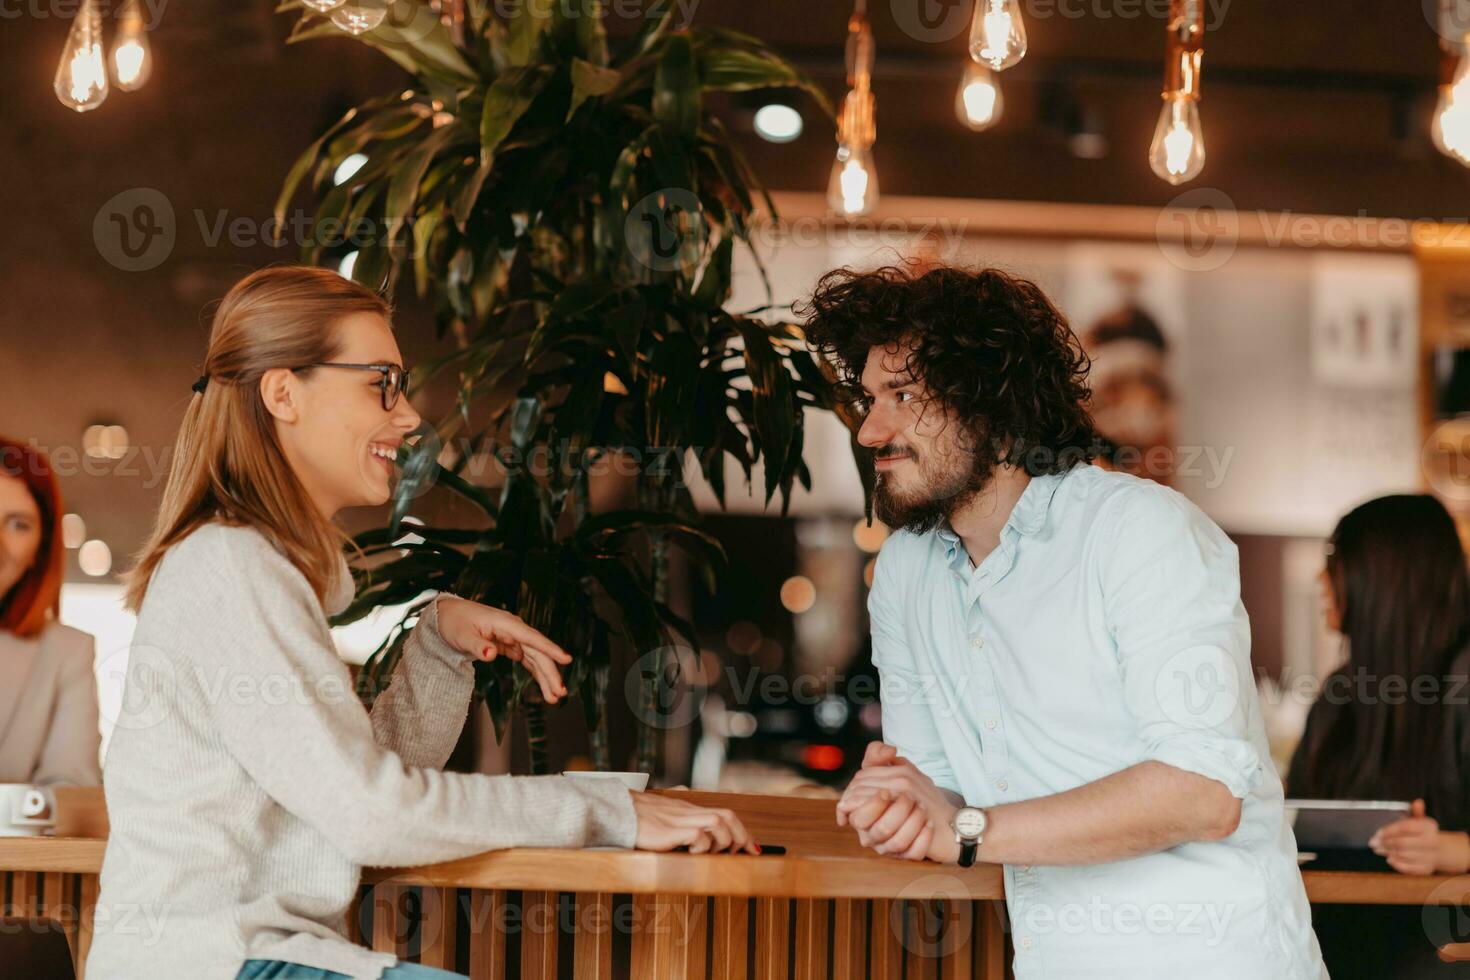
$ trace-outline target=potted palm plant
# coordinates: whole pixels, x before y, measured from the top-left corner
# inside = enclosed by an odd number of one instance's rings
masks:
[[[765,502],[786,504],[795,481],[811,486],[802,458],[804,410],[835,410],[829,383],[794,326],[726,311],[735,248],[751,248],[759,201],[775,212],[731,135],[705,104],[709,94],[776,86],[803,90],[830,114],[823,92],[759,39],[713,26],[674,30],[675,3],[655,0],[630,36],[610,38],[600,0],[526,0],[504,19],[479,0],[445,11],[437,4],[392,0],[382,24],[358,36],[409,72],[410,86],[351,110],[306,150],[286,177],[277,221],[304,184],[320,191],[316,226],[375,227],[382,232],[361,245],[352,277],[389,292],[411,280],[419,296],[432,303],[446,352],[432,367],[457,379],[457,405],[428,438],[403,451],[389,524],[357,539],[373,562],[359,570],[359,597],[342,622],[381,606],[408,602],[410,623],[426,590],[444,589],[513,610],[576,655],[566,681],[584,710],[594,765],[610,769],[607,720],[612,648],[625,643],[637,653],[637,768],[651,772],[657,766],[657,712],[669,649],[695,636],[668,604],[669,548],[681,547],[712,589],[723,550],[701,527],[683,473],[696,464],[723,504],[726,459],[736,460],[747,476],[761,463]],[[501,735],[516,709],[526,714],[533,772],[547,769],[544,710],[526,673],[501,660],[476,664],[477,686]],[[403,527],[410,503],[430,485],[460,495],[476,509],[473,528]],[[596,472],[612,460],[630,473],[631,507],[594,512],[589,489]],[[369,699],[386,683],[402,647],[402,623],[364,667],[362,694]],[[302,13],[291,39],[300,42],[342,32],[296,0],[282,6]],[[469,462],[494,458],[504,477],[493,490],[474,478]],[[368,161],[338,185],[327,180],[349,155],[361,153]],[[304,260],[325,261],[326,245],[311,244]]]

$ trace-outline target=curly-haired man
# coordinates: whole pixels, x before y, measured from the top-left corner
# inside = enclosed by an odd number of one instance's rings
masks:
[[[1086,358],[1064,318],[1036,285],[995,270],[887,268],[869,272],[837,271],[824,276],[806,309],[808,341],[837,368],[839,383],[862,419],[858,441],[873,453],[875,512],[896,530],[879,553],[869,600],[874,662],[881,677],[884,741],[873,744],[838,806],[838,818],[879,854],[968,866],[977,860],[1003,864],[1018,979],[1087,977],[1313,980],[1325,975],[1253,685],[1236,547],[1181,494],[1152,482],[1088,465],[1099,444],[1087,411]]]

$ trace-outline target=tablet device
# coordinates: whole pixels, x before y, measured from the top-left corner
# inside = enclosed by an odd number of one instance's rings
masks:
[[[1382,801],[1286,799],[1285,806],[1287,817],[1293,828],[1298,848],[1303,851],[1357,849],[1367,849],[1369,840],[1383,826],[1409,816],[1411,807],[1408,802]]]

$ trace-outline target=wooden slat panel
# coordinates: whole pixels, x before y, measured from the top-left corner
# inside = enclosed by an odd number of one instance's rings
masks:
[[[506,971],[504,908],[505,896],[503,892],[491,890],[475,890],[470,893],[469,924],[469,975],[472,980],[504,980]]]
[[[901,943],[907,963],[905,975],[906,980],[936,980],[938,959],[942,947],[943,925],[939,918],[939,912],[933,901],[928,899],[907,900],[903,907],[904,932]]]
[[[77,980],[83,980],[84,966],[92,944],[95,910],[99,888],[99,877],[95,874],[87,874],[82,877],[82,897],[79,911]]]
[[[706,975],[706,948],[710,940],[706,897],[700,896],[662,895],[634,896],[635,913],[630,970],[630,977],[647,977],[662,980],[703,980]]]
[[[1001,917],[1007,913],[1002,902],[980,901],[974,903],[976,915],[975,945],[975,980],[1005,980],[1007,973],[1005,959],[1005,924]]]
[[[981,903],[956,899],[950,901],[949,932],[945,937],[944,952],[940,973],[944,980],[971,980],[974,973],[975,945],[979,940],[977,916],[990,914],[988,907]]]
[[[15,875],[12,885],[12,906],[16,911],[11,914],[26,918],[39,916],[41,907],[41,888],[42,872],[24,871]]]
[[[685,895],[682,943],[684,947],[684,971],[679,975],[688,980],[705,980],[707,975],[704,963],[710,940],[710,908],[709,899],[702,895]]]
[[[783,898],[758,898],[756,902],[756,934],[754,958],[756,980],[785,980],[789,977],[788,968],[788,950],[790,919],[790,900]]]
[[[829,903],[825,900],[801,900],[796,902],[795,961],[795,980],[829,980],[828,950],[829,930]]]
[[[833,930],[832,975],[833,980],[859,980],[867,975],[867,931],[866,918],[869,904],[863,900],[839,899],[834,902],[832,932]]]
[[[452,971],[455,966],[456,913],[457,889],[425,886],[420,889],[422,914],[420,925],[421,935],[419,962],[424,965]]]
[[[902,899],[877,899],[872,902],[872,916],[869,940],[869,955],[870,967],[868,976],[877,980],[898,980],[902,971]]]
[[[710,931],[712,948],[712,980],[746,980],[747,972],[749,943],[748,928],[749,900],[740,898],[718,897],[713,900],[714,911],[712,927]]]
[[[525,980],[557,980],[558,935],[557,891],[523,891],[521,950],[521,977]]]
[[[668,895],[634,896],[634,927],[631,946],[630,977],[669,980],[702,975],[704,944],[699,942],[698,972],[691,974],[692,958],[685,938],[692,926],[703,932],[702,913],[703,899],[682,895]],[[701,909],[697,916],[691,910],[696,903]]]
[[[71,951],[74,973],[80,973],[80,946],[79,927],[80,909],[79,905],[82,880],[84,876],[72,874],[65,874],[60,886],[63,913],[59,918],[61,922]]]
[[[41,915],[45,917],[60,920],[68,910],[64,907],[67,903],[63,890],[63,874],[59,872],[45,872],[41,877],[41,897],[40,901]]]
[[[574,980],[612,980],[612,895],[605,893],[576,893],[577,912],[574,945]]]
[[[381,882],[374,886],[369,899],[372,903],[372,939],[371,948],[376,951],[392,953],[402,958],[406,953],[408,926],[404,911],[404,888],[395,882]]]

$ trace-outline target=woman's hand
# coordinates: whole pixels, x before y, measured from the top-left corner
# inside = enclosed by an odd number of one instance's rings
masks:
[[[638,792],[630,792],[637,819],[636,849],[652,851],[668,851],[687,845],[690,853],[703,853],[713,851],[729,851],[759,854],[759,848],[752,839],[737,816],[731,810],[701,807],[672,797]]]
[[[510,612],[453,596],[441,596],[438,600],[438,627],[441,638],[466,655],[479,660],[490,661],[502,656],[522,664],[537,681],[547,703],[553,704],[568,693],[557,666],[571,663],[572,657],[555,643]]]
[[[1436,820],[1425,815],[1425,804],[1421,798],[1411,804],[1411,815],[1380,828],[1370,840],[1369,845],[1374,852],[1385,857],[1392,868],[1404,874],[1429,875],[1437,870],[1441,834]]]

